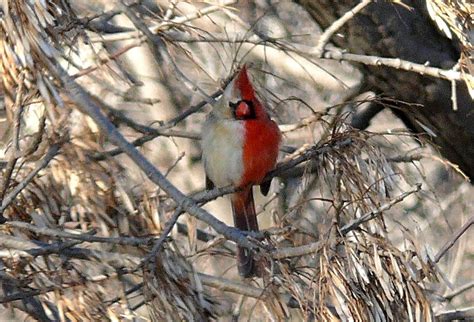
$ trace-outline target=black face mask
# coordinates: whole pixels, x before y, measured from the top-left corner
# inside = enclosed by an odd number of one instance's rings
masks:
[[[255,119],[256,117],[255,111],[254,104],[252,101],[248,100],[241,100],[235,103],[229,102],[229,106],[232,110],[234,118],[238,120],[244,120]]]

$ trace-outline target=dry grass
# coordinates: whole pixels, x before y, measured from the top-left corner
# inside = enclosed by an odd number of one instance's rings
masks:
[[[455,167],[442,159],[419,138],[396,128],[400,125],[389,114],[380,114],[377,126],[358,132],[348,125],[353,112],[376,100],[390,106],[390,100],[374,97],[365,100],[359,95],[359,75],[348,65],[327,61],[325,68],[306,50],[317,41],[301,34],[317,32],[300,8],[288,3],[263,7],[226,2],[228,6],[174,2],[162,7],[135,5],[77,2],[68,6],[66,1],[27,2],[10,0],[0,13],[0,94],[4,96],[6,113],[1,193],[3,217],[9,221],[0,226],[0,302],[13,309],[15,318],[23,313],[39,320],[219,320],[234,317],[251,320],[428,320],[448,309],[461,307],[473,300],[472,285],[472,246],[464,235],[447,254],[437,253],[473,211],[471,186],[459,178]],[[220,88],[219,79],[232,73],[244,60],[254,61],[253,75],[261,95],[284,130],[286,150],[274,175],[273,194],[267,199],[257,199],[265,232],[248,238],[213,221],[203,224],[198,218],[207,211],[191,209],[192,198],[225,222],[229,221],[227,198],[213,199],[231,190],[204,192],[198,140],[203,107]],[[237,277],[234,258],[235,242],[251,245],[268,267],[263,279],[241,280]],[[131,154],[131,146],[108,154],[123,137],[139,147],[139,157],[146,156],[154,165],[150,171],[161,176],[142,174],[143,166],[121,154]],[[115,139],[82,104],[96,107],[114,123],[106,126],[120,129]],[[168,179],[184,197],[176,198],[161,178]],[[84,88],[90,93],[81,103],[77,99]],[[301,22],[292,21],[289,11],[302,16]],[[153,35],[135,32],[149,27]],[[168,238],[161,232],[174,229]],[[457,286],[467,288],[455,294]]]

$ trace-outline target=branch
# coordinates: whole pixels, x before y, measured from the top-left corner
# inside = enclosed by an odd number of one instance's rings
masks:
[[[196,140],[200,139],[200,135],[179,131],[168,130],[175,126],[189,116],[197,112],[205,106],[208,102],[208,100],[204,100],[190,107],[158,128],[154,128],[137,123],[133,120],[127,117],[120,111],[110,108],[106,109],[116,118],[133,129],[141,133],[147,134],[146,136],[139,138],[131,143],[135,146],[140,146],[154,139],[159,136],[169,136],[182,137]],[[111,150],[93,155],[92,160],[101,161],[111,156],[115,156],[124,152],[121,148],[116,148]],[[219,89],[212,94],[207,96],[214,100],[222,94],[222,89]],[[234,73],[222,82],[222,87],[226,87],[234,76]],[[106,107],[108,105],[102,104]]]
[[[446,70],[421,64],[415,63],[397,58],[385,58],[376,56],[362,55],[348,53],[338,50],[324,51],[323,59],[342,60],[374,66],[384,66],[407,71],[415,72],[420,74],[452,81],[462,81],[463,79],[461,72],[456,71],[452,69],[450,70]]]
[[[389,209],[394,205],[400,202],[408,196],[421,190],[421,184],[417,184],[415,188],[402,194],[389,202],[383,205],[376,210],[365,214],[342,227],[340,231],[342,234],[346,234],[350,231],[356,228],[362,224],[376,217],[376,216]],[[297,257],[314,253],[320,250],[324,245],[324,241],[319,241],[313,243],[301,246],[293,247],[282,248],[274,250],[270,253],[271,257],[275,259],[280,259],[292,257]]]
[[[162,66],[170,62],[166,61],[170,58],[168,56],[166,53],[166,47],[163,41],[160,40],[157,35],[153,34],[150,30],[146,25],[143,19],[140,19],[130,7],[126,4],[124,0],[121,0],[118,2],[121,9],[130,20],[136,28],[142,32],[145,38],[145,40],[148,44],[150,48],[152,54],[158,66]]]
[[[344,235],[351,231],[355,229],[362,224],[377,217],[377,216],[381,214],[392,207],[396,204],[404,200],[408,196],[421,190],[421,184],[416,184],[415,188],[411,190],[405,192],[373,211],[371,211],[365,214],[345,225],[340,229],[341,233]]]
[[[22,257],[29,257],[57,253],[61,256],[91,261],[96,261],[102,264],[106,264],[116,269],[124,271],[124,267],[136,267],[140,262],[140,258],[135,256],[124,253],[107,251],[103,251],[78,247],[70,247],[69,242],[63,243],[62,247],[57,244],[49,245],[38,241],[24,240],[14,236],[4,235],[0,235],[0,246],[2,246],[1,251],[1,257],[12,257],[12,254]]]
[[[156,264],[155,262],[157,253],[159,252],[165,240],[175,225],[182,212],[181,208],[177,208],[172,217],[168,220],[164,229],[161,233],[160,237],[156,240],[151,251],[149,253],[142,261],[138,267],[138,268],[142,267],[146,264],[151,260],[153,261],[153,267],[156,268]]]
[[[251,285],[238,282],[232,280],[205,274],[202,273],[188,272],[192,274],[196,274],[202,284],[208,287],[220,290],[220,291],[233,293],[249,297],[261,300],[265,299],[267,294],[265,289],[256,287]],[[287,294],[280,294],[287,305],[291,308],[300,308],[298,301],[293,297]],[[144,283],[139,283],[130,289],[126,291],[126,295],[128,295],[139,290],[143,287]],[[118,296],[107,302],[110,305],[121,300],[121,297]]]
[[[297,157],[288,161],[279,163],[276,168],[268,173],[264,178],[263,183],[267,182],[271,180],[275,177],[283,175],[288,171],[293,172],[296,166],[301,163],[311,159],[317,160],[320,156],[336,149],[342,149],[351,145],[353,141],[350,137],[346,137],[341,140],[331,140],[319,146],[317,145],[312,146],[304,151]]]
[[[198,273],[197,275],[203,284],[210,287],[218,289],[224,292],[230,292],[239,294],[247,296],[254,298],[262,298],[266,290],[259,288],[250,285],[237,282],[227,279],[213,276],[201,273]]]
[[[61,230],[44,227],[40,227],[27,223],[19,221],[10,221],[5,224],[8,227],[14,227],[20,229],[25,229],[35,233],[41,235],[59,238],[64,238],[88,242],[108,243],[122,245],[138,246],[142,245],[146,245],[152,241],[155,237],[106,237],[94,236],[89,233],[84,234],[70,233]]]
[[[177,17],[171,20],[166,21],[160,24],[150,27],[149,29],[151,33],[156,33],[165,31],[171,28],[200,18],[220,10],[225,7],[236,3],[236,0],[224,0],[219,4],[215,5],[211,5],[207,7],[200,10],[197,10],[187,15]],[[131,31],[129,32],[123,32],[110,35],[101,36],[97,37],[91,37],[92,42],[100,41],[100,42],[104,41],[108,42],[113,41],[117,41],[128,40],[132,38],[137,38],[144,39],[143,35],[140,38],[140,33],[136,31]]]
[[[20,154],[19,142],[20,140],[21,116],[24,109],[24,105],[22,104],[24,82],[24,73],[22,72],[19,76],[19,85],[17,90],[14,104],[11,109],[14,109],[13,130],[12,141],[13,151],[11,156],[8,161],[7,166],[5,173],[3,177],[2,184],[0,192],[0,198],[4,199],[4,197],[9,187],[12,175]],[[5,221],[4,217],[2,215],[2,211],[0,211],[0,224]]]
[[[319,165],[319,161],[317,161],[321,155],[325,154],[337,149],[342,149],[349,146],[353,142],[351,138],[344,137],[343,139],[331,140],[321,145],[314,145],[304,150],[296,157],[283,162],[278,163],[275,169],[269,172],[264,178],[263,183],[270,181],[275,177],[287,178],[288,177],[295,177],[306,173],[315,171]],[[217,187],[211,190],[205,190],[190,195],[189,197],[199,204],[202,205],[210,201],[222,196],[233,193],[238,191],[238,188],[231,186],[224,187]],[[176,204],[166,207],[166,211],[172,211],[177,208]],[[300,164],[307,161],[311,161],[308,167],[307,165],[296,167]]]
[[[312,243],[306,245],[293,247],[282,248],[274,250],[269,255],[274,259],[281,259],[293,257],[298,257],[318,252],[326,243],[319,241]]]
[[[20,192],[32,181],[39,171],[46,167],[49,163],[56,155],[59,152],[60,144],[54,144],[50,146],[48,151],[41,161],[36,167],[36,168],[27,175],[4,199],[3,197],[2,203],[0,209],[0,224],[5,222],[6,220],[2,215],[4,211],[15,199]]]
[[[474,281],[472,281],[468,283],[464,285],[463,285],[456,289],[450,292],[443,296],[446,300],[450,301],[451,300],[455,297],[466,291],[467,291],[472,288],[474,288]]]
[[[215,288],[220,290],[224,292],[229,292],[234,293],[261,300],[266,298],[267,293],[265,289],[255,287],[247,284],[236,282],[231,280],[213,276],[201,273],[197,273],[197,275],[203,284],[209,287]],[[297,300],[291,296],[286,294],[281,294],[286,304],[291,308],[298,308],[300,307]]]
[[[99,278],[95,278],[91,280],[86,279],[79,282],[73,281],[71,283],[63,284],[58,285],[44,286],[40,289],[31,289],[19,291],[6,295],[0,297],[0,303],[3,304],[18,300],[22,300],[31,297],[48,293],[54,291],[63,291],[66,289],[77,287],[85,286],[89,283],[95,283],[115,276],[117,274],[111,274],[107,275],[103,275]],[[49,319],[44,321],[50,321]],[[143,283],[140,284],[143,286]]]
[[[325,29],[323,33],[319,38],[318,42],[313,52],[316,55],[320,57],[322,55],[324,48],[329,41],[336,32],[347,22],[351,19],[359,12],[372,2],[371,0],[362,0],[360,3],[340,17],[340,18],[333,22],[332,25]]]
[[[333,49],[325,50],[322,54],[322,58],[341,61],[341,60],[373,66],[384,66],[414,72],[432,77],[444,79],[451,81],[464,81],[462,73],[453,69],[447,70],[435,67],[428,66],[427,64],[420,64],[397,58],[388,58],[376,56],[364,55],[348,53],[341,50]],[[321,54],[317,53],[315,49],[310,47],[299,46],[300,50],[284,44],[280,41],[276,44],[276,40],[266,39],[265,41],[252,38],[237,40],[230,38],[191,38],[187,35],[171,35],[167,34],[163,37],[170,37],[172,41],[197,42],[220,42],[247,43],[257,46],[270,47],[278,50],[282,50],[296,54],[304,59],[308,60],[312,63],[317,65],[313,59],[321,59]]]
[[[437,254],[434,259],[434,263],[438,263],[440,260],[447,252],[468,229],[473,225],[474,225],[474,216],[470,216],[472,217],[461,227],[455,233],[445,244]]]
[[[474,319],[474,307],[467,307],[469,308],[458,309],[449,311],[441,312],[437,314],[436,315],[436,321],[445,321],[462,320],[466,320],[466,321]]]
[[[18,300],[23,300],[32,297],[50,292],[56,290],[63,290],[67,287],[61,286],[59,287],[54,285],[53,286],[45,287],[42,289],[28,290],[18,291],[18,292],[6,295],[0,297],[0,304],[3,304]]]
[[[138,147],[160,136],[171,137],[179,137],[191,139],[200,139],[200,136],[190,133],[182,131],[167,131],[157,130],[152,134],[148,134],[137,139],[131,142],[132,146]],[[95,161],[103,161],[110,157],[116,156],[125,152],[125,151],[120,148],[116,148],[108,151],[96,153],[91,156],[91,159]]]

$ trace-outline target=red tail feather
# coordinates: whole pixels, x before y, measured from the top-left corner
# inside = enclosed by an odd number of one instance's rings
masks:
[[[231,200],[235,227],[245,231],[259,231],[256,213],[252,189],[253,188],[249,187],[244,190],[233,195]],[[244,248],[238,247],[237,259],[239,274],[244,277],[250,277],[258,275],[258,265],[250,251]]]

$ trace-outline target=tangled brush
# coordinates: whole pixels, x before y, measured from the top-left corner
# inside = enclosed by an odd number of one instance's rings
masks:
[[[0,302],[40,320],[130,320],[134,319],[203,321],[241,315],[250,318],[325,320],[431,320],[434,314],[427,286],[439,281],[438,271],[430,256],[407,229],[403,229],[402,246],[392,238],[393,222],[388,223],[386,214],[399,213],[401,204],[418,193],[422,186],[410,183],[379,143],[386,140],[385,135],[355,130],[347,125],[341,108],[332,108],[300,118],[284,134],[299,147],[283,147],[285,156],[268,178],[279,180],[274,194],[261,211],[271,208],[272,228],[248,235],[226,225],[202,207],[207,203],[236,189],[232,187],[196,192],[190,180],[202,174],[192,172],[199,155],[195,144],[187,145],[185,161],[184,153],[174,161],[169,148],[155,148],[173,162],[156,166],[145,157],[148,146],[137,148],[158,137],[169,137],[172,148],[181,151],[182,139],[199,140],[194,128],[200,121],[198,111],[220,94],[220,89],[167,122],[146,124],[116,106],[127,103],[138,83],[118,59],[123,53],[148,43],[162,63],[180,75],[189,90],[203,91],[198,85],[189,86],[190,78],[183,70],[193,75],[204,51],[191,43],[172,41],[180,31],[185,37],[201,30],[193,21],[217,12],[215,19],[226,17],[239,21],[230,8],[232,1],[196,8],[190,14],[172,18],[173,6],[150,13],[141,3],[121,1],[117,8],[98,15],[80,16],[69,1],[62,0],[29,1],[7,0],[0,5],[0,93],[4,98],[8,126],[0,192],[2,198],[0,236]],[[236,244],[252,249],[267,264],[264,278],[240,281],[236,278],[234,258]],[[117,50],[100,38],[110,32],[115,37],[110,19],[123,13],[134,27],[121,27],[118,32],[132,42]],[[184,188],[173,184],[172,173],[185,162],[190,175],[180,168]],[[114,93],[113,99],[104,99],[102,86]],[[147,100],[134,97],[131,102],[138,106]],[[178,69],[187,59],[196,64]],[[177,101],[190,103],[181,97]]]
[[[34,223],[30,226],[2,227],[3,246],[16,251],[3,251],[2,267],[7,272],[2,278],[2,285],[8,285],[1,302],[8,303],[32,288],[38,299],[21,296],[23,302],[13,302],[13,306],[22,309],[38,319],[66,320],[101,319],[105,316],[113,320],[130,313],[110,297],[112,289],[120,289],[121,270],[137,270],[140,259],[153,239],[149,234],[160,230],[159,220],[153,221],[159,201],[148,196],[146,190],[136,195],[124,186],[123,169],[117,162],[100,163],[91,160],[92,151],[104,151],[96,125],[86,116],[77,112],[61,86],[61,82],[52,75],[51,66],[70,59],[66,51],[76,48],[81,31],[79,20],[65,1],[26,2],[21,1],[6,1],[1,9],[0,42],[0,73],[2,77],[1,89],[3,93],[13,140],[7,148],[8,161],[3,178],[3,215],[13,222]],[[146,289],[151,289],[152,282],[158,278],[160,284],[148,301],[159,301],[163,291],[162,284],[168,284],[166,302],[182,302],[181,306],[165,305],[158,309],[160,316],[197,317],[204,312],[205,290],[197,291],[187,261],[167,247],[166,251],[157,255],[161,268],[152,274],[138,271],[141,278],[147,280]],[[87,236],[94,236],[97,231],[108,244],[107,236],[116,241],[104,247],[90,243]],[[26,185],[14,202],[7,205],[5,201],[16,188]],[[124,242],[118,235],[144,236]],[[86,240],[75,240],[75,234],[85,232]],[[7,280],[16,280],[15,285],[9,285]],[[210,306],[205,313],[213,314]],[[130,212],[138,212],[136,216],[130,216]],[[182,278],[190,273],[187,281]],[[30,177],[33,172],[40,175]]]

